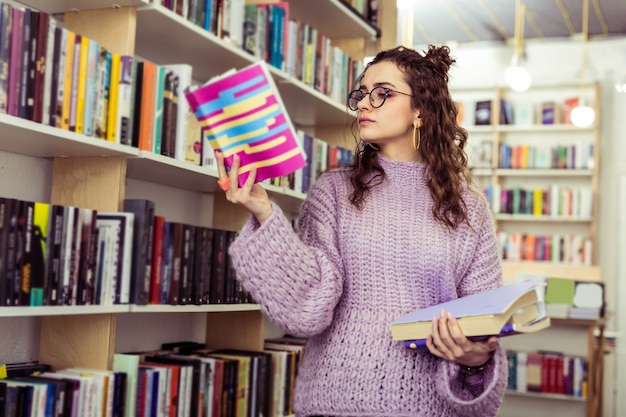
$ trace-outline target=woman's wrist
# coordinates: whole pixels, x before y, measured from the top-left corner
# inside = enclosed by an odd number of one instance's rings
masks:
[[[487,360],[483,363],[478,365],[472,366],[465,365],[461,364],[459,364],[461,371],[465,373],[476,373],[481,372],[490,366],[491,363],[493,359],[493,354],[489,354],[489,356]]]

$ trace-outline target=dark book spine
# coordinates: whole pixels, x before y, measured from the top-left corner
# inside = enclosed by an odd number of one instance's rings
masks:
[[[180,277],[182,269],[181,266],[181,262],[183,246],[183,224],[177,222],[172,224],[172,262],[171,279],[170,290],[169,303],[174,305],[179,304],[180,283],[181,279]]]
[[[136,63],[136,74],[133,86],[133,96],[134,100],[133,105],[133,119],[131,141],[131,145],[137,149],[139,146],[139,142],[140,128],[141,124],[146,122],[141,119],[143,90],[144,74],[144,69],[145,63],[142,61]]]
[[[35,306],[40,306],[44,304],[44,292],[46,285],[46,272],[48,264],[48,250],[50,204],[37,201],[34,205],[34,211],[33,224],[31,234],[31,278],[30,305]]]
[[[35,99],[37,66],[37,58],[39,30],[39,22],[41,13],[31,9],[30,16],[28,50],[27,77],[25,84],[26,89],[25,102],[25,113],[24,118],[30,120],[34,120]]]
[[[226,267],[226,250],[227,230],[215,229],[213,231],[212,266],[210,296],[211,294],[210,302],[213,304],[225,303],[225,289]]]
[[[149,303],[154,304],[160,304],[161,299],[162,273],[163,272],[162,265],[162,257],[164,234],[165,217],[156,215],[154,217],[154,229],[152,251],[152,257],[151,278],[149,296]]]
[[[6,3],[2,3],[0,6],[0,113],[7,113],[9,84],[9,65],[11,38],[11,13],[12,6]]]
[[[22,207],[22,211],[19,219],[18,240],[18,264],[15,266],[18,268],[19,279],[17,280],[19,283],[19,305],[30,305],[32,269],[32,235],[34,206],[34,202],[24,201]]]
[[[50,100],[50,113],[49,126],[61,127],[62,115],[63,93],[64,66],[65,62],[65,41],[66,29],[56,26],[55,31],[52,74]]]
[[[166,72],[163,96],[163,121],[161,137],[161,154],[166,156],[173,157],[175,156],[176,125],[177,118],[178,96],[178,77],[174,71],[170,70]]]
[[[0,306],[6,306],[6,296],[7,290],[5,287],[5,281],[7,254],[9,223],[10,218],[8,212],[9,209],[8,204],[8,199],[0,196]]]
[[[237,280],[236,273],[231,257],[228,253],[228,249],[236,237],[237,233],[233,231],[228,231],[227,233],[226,252],[225,250],[226,262],[226,280],[227,284],[226,287],[229,292],[227,299],[229,303],[243,303],[243,287],[241,283]]]
[[[189,304],[190,302],[191,289],[190,276],[190,262],[192,239],[192,226],[183,223],[183,235],[181,259],[181,268],[179,288],[179,304]]]
[[[7,104],[7,113],[14,116],[19,116],[19,108],[20,98],[22,50],[23,45],[22,40],[23,34],[24,10],[19,8],[13,8],[12,10],[10,50],[9,69]]]
[[[46,62],[46,56],[48,44],[48,30],[50,16],[46,13],[42,12],[38,12],[37,17],[38,23],[33,58],[34,58],[32,79],[33,85],[32,90],[32,120],[39,123],[43,121],[44,106],[48,103],[43,103],[45,79],[45,73],[48,62]]]
[[[187,304],[196,304],[195,294],[196,292],[196,277],[195,279],[196,271],[195,267],[196,263],[195,259],[196,257],[196,238],[197,228],[196,226],[188,225],[189,229],[189,246],[187,264],[188,285],[187,292]]]
[[[204,227],[202,239],[204,242],[204,248],[201,257],[202,271],[201,276],[203,292],[200,295],[202,304],[210,304],[210,298],[211,282],[212,264],[213,240],[213,229],[209,227]]]
[[[50,232],[48,238],[48,264],[46,282],[46,292],[45,305],[57,305],[59,302],[59,293],[61,273],[61,250],[64,216],[64,207],[59,205],[54,205],[51,207]]]
[[[128,199],[124,201],[124,210],[135,214],[133,241],[133,261],[131,277],[131,288],[130,295],[132,304],[145,305],[148,303],[151,269],[151,255],[154,215],[154,202],[142,199]]]
[[[19,89],[18,116],[22,118],[27,118],[27,99],[30,53],[30,45],[31,41],[30,36],[31,28],[31,18],[34,12],[33,10],[26,8],[24,12],[21,43],[21,58]]]
[[[118,95],[119,104],[118,109],[120,120],[120,126],[118,130],[120,137],[120,143],[127,145],[132,145],[132,112],[132,101],[133,66],[135,65],[133,56],[127,55],[123,55],[121,59],[121,65]]]
[[[195,240],[193,272],[192,303],[197,304],[203,304],[202,299],[202,295],[205,293],[204,286],[203,276],[204,272],[204,264],[203,260],[206,256],[206,241],[205,236],[207,227],[197,226],[196,229]]]
[[[163,227],[163,241],[161,259],[162,259],[161,266],[162,273],[161,274],[162,282],[161,280],[160,304],[169,304],[169,300],[171,289],[172,262],[173,250],[173,246],[172,241],[173,237],[172,232],[172,223],[165,220]]]

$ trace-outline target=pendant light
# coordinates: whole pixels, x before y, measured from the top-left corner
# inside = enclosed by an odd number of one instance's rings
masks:
[[[570,117],[573,125],[577,127],[584,128],[591,126],[595,120],[595,112],[593,108],[587,104],[585,98],[581,97],[577,106],[572,109]],[[587,54],[588,34],[588,24],[589,0],[583,0],[583,14],[582,23],[583,41],[582,64],[581,70],[582,90],[584,91],[587,84],[587,64],[588,58]]]
[[[521,4],[521,0],[516,0],[515,18],[514,53],[511,61],[511,65],[505,70],[504,77],[505,81],[514,91],[521,92],[526,91],[530,86],[532,81],[530,75],[526,69],[522,66],[524,57],[524,51],[523,46],[525,5]]]

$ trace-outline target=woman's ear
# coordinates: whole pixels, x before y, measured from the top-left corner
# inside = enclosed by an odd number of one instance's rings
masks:
[[[416,112],[415,116],[414,117],[413,123],[413,127],[418,128],[420,128],[422,124],[421,119],[419,113],[420,112]]]

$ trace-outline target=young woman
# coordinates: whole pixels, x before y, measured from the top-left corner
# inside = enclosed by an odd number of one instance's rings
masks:
[[[425,54],[401,47],[378,53],[358,80],[358,88],[350,93],[348,105],[355,111],[359,139],[353,165],[321,175],[309,193],[301,211],[298,234],[261,186],[254,184],[254,170],[243,187],[237,187],[238,158],[228,174],[218,153],[220,182],[228,200],[248,210],[253,215],[230,248],[237,275],[273,322],[290,334],[308,338],[305,356],[296,381],[295,406],[296,416],[494,416],[500,406],[506,383],[507,362],[495,336],[484,342],[472,342],[463,335],[455,318],[444,311],[432,321],[432,333],[427,342],[428,351],[410,351],[390,336],[389,322],[411,311],[502,285],[494,223],[485,199],[472,187],[464,148],[468,135],[456,122],[457,111],[448,89],[448,69],[454,62],[447,47],[430,47]]]

